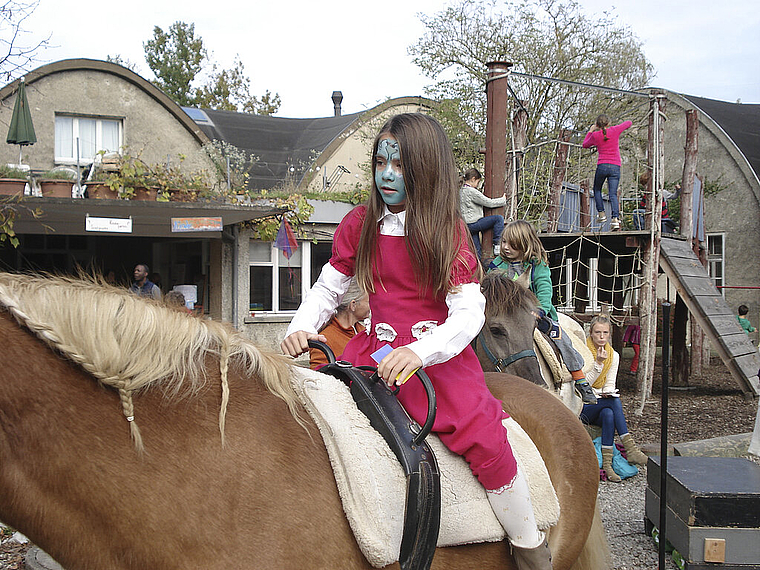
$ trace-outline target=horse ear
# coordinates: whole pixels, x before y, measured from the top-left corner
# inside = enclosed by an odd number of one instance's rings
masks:
[[[525,271],[516,279],[516,283],[520,285],[522,287],[526,289],[529,289],[530,274],[530,271]]]

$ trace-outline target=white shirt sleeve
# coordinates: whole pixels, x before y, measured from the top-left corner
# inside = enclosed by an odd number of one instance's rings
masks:
[[[449,293],[446,297],[446,302],[448,309],[448,315],[445,321],[432,330],[430,334],[406,346],[422,360],[423,366],[428,366],[444,362],[461,353],[472,340],[480,331],[485,321],[484,311],[485,307],[485,299],[477,282],[461,285],[459,292]]]
[[[300,330],[316,334],[321,327],[332,317],[336,308],[347,291],[352,277],[345,275],[336,269],[328,263],[323,267],[318,279],[306,295],[289,325],[285,337]]]

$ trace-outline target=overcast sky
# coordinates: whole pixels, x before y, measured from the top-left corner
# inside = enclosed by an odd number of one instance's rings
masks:
[[[281,95],[282,103],[278,117],[317,117],[333,115],[331,95],[334,90],[343,91],[343,113],[351,113],[370,108],[389,97],[420,95],[430,80],[421,75],[406,51],[425,32],[417,14],[433,15],[447,4],[441,0],[387,0],[380,4],[341,0],[322,2],[299,0],[276,0],[272,2],[200,2],[196,0],[133,0],[127,3],[104,2],[100,0],[40,0],[40,6],[23,27],[35,37],[51,36],[51,48],[41,53],[40,64],[77,57],[100,59],[117,54],[137,65],[139,73],[148,79],[152,77],[144,58],[142,43],[151,38],[156,24],[166,31],[175,20],[192,23],[217,64],[229,69],[238,53],[252,82],[252,93],[259,95],[268,89]],[[598,14],[614,5],[619,22],[629,26],[643,42],[645,53],[658,72],[652,85],[682,93],[734,102],[760,103],[760,12],[744,1],[686,0],[579,0],[587,14]]]

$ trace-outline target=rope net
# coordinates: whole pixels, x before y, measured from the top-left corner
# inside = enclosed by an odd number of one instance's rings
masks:
[[[644,203],[646,194],[648,130],[650,111],[650,99],[640,94],[608,93],[578,85],[564,85],[557,104],[548,103],[540,111],[541,117],[532,116],[531,101],[521,100],[521,93],[536,93],[530,84],[538,79],[526,77],[510,78],[511,107],[507,135],[507,205],[504,218],[529,220],[541,232],[577,234],[564,245],[547,251],[554,282],[555,300],[558,310],[577,313],[608,313],[615,324],[622,325],[637,309],[642,282],[643,254],[638,247],[622,253],[604,245],[599,232],[609,232],[612,213],[606,182],[602,192],[607,221],[598,220],[593,193],[593,185],[598,155],[595,148],[582,149],[582,141],[599,114],[607,114],[611,127],[630,119],[634,125],[621,135],[619,143],[622,165],[618,194],[621,229],[643,230],[648,226]],[[560,175],[562,180],[555,212],[552,212],[552,179]],[[566,146],[566,161],[556,163],[561,144]],[[526,114],[524,132],[519,131],[519,113]],[[508,198],[514,187],[513,202]]]

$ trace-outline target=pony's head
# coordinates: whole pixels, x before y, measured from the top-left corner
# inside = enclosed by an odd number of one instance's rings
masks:
[[[533,352],[533,334],[536,323],[538,301],[534,294],[528,290],[526,280],[527,272],[517,280],[512,279],[503,271],[492,271],[485,276],[481,284],[481,289],[486,299],[485,324],[479,336],[476,352],[484,370],[493,370],[510,373],[527,379],[539,385],[545,385],[539,366]]]

